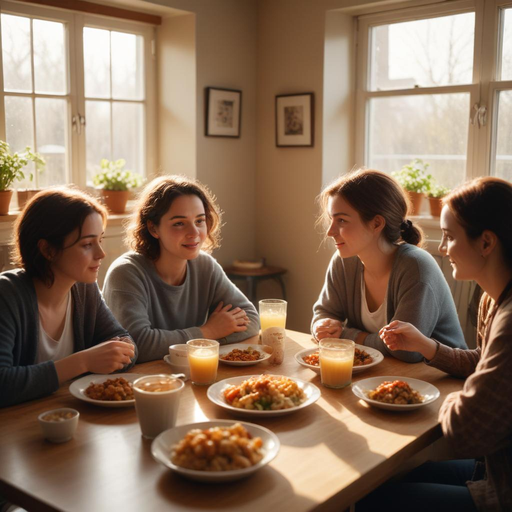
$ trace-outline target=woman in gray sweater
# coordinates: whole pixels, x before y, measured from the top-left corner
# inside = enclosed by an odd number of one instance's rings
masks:
[[[323,218],[328,226],[327,234],[334,242],[336,250],[328,269],[324,286],[314,308],[314,315],[311,326],[314,337],[318,340],[329,337],[350,339],[410,363],[422,360],[422,354],[402,351],[390,351],[379,337],[379,330],[394,319],[410,322],[428,337],[433,336],[442,343],[452,347],[466,348],[465,342],[449,287],[437,263],[427,252],[417,247],[422,241],[422,233],[407,217],[409,210],[409,201],[402,189],[390,175],[374,170],[359,170],[343,176],[324,189],[320,197]]]
[[[0,408],[47,395],[57,390],[60,384],[83,373],[110,373],[133,365],[136,354],[136,348],[125,331],[116,320],[103,301],[96,282],[98,270],[105,255],[101,246],[107,211],[93,198],[73,189],[55,188],[39,193],[26,207],[15,224],[14,236],[15,242],[14,257],[19,269],[0,274]]]
[[[170,345],[182,343],[195,338],[217,339],[222,343],[235,343],[257,334],[259,330],[259,318],[253,305],[227,277],[219,264],[207,253],[219,245],[220,223],[220,212],[210,192],[200,183],[183,176],[166,176],[154,180],[148,184],[138,201],[126,239],[134,251],[123,255],[112,264],[106,277],[103,291],[106,302],[122,325],[130,332],[139,349],[139,362],[160,359],[167,354]]]

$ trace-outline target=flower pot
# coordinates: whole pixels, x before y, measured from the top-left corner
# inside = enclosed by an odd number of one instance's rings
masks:
[[[125,213],[126,205],[130,195],[130,191],[120,191],[104,190],[104,189],[100,192],[102,193],[103,201],[109,211],[113,213]]]
[[[442,206],[442,198],[429,197],[430,208],[431,214],[434,217],[440,217]]]
[[[0,193],[0,215],[8,215],[10,202],[13,194],[13,190],[9,189],[7,190],[1,190]]]
[[[423,193],[420,193],[408,191],[409,197],[411,201],[412,207],[412,211],[410,212],[413,216],[419,214],[422,202],[424,195]]]
[[[27,202],[39,192],[42,190],[40,189],[27,189],[23,190],[18,190],[17,193],[18,206],[20,210],[23,210]]]

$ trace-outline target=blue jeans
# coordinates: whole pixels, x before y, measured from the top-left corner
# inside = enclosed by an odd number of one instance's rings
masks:
[[[402,480],[385,484],[371,493],[356,504],[356,512],[391,510],[398,512],[402,511],[407,512],[476,512],[477,510],[465,482],[471,480],[475,466],[475,460],[469,459],[467,460],[454,460],[438,462],[428,462],[410,472]]]

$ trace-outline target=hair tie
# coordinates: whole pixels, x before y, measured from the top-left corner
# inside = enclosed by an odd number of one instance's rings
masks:
[[[412,227],[412,222],[409,220],[407,219],[403,221],[400,226],[400,231],[403,232],[410,230]]]

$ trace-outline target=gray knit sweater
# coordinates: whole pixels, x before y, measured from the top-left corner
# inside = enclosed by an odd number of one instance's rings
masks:
[[[59,388],[58,377],[53,360],[35,364],[39,334],[39,316],[36,292],[31,278],[21,269],[0,273],[0,408],[51,394]],[[127,332],[121,327],[105,304],[96,283],[90,284],[76,283],[71,289],[74,309],[73,316],[74,352],[78,352],[108,340],[116,336],[128,336]],[[124,369],[133,366],[135,359]]]
[[[398,320],[411,323],[427,337],[431,337],[448,346],[458,348],[467,348],[449,287],[439,267],[432,256],[425,251],[409,244],[403,244],[398,248],[390,276],[387,293],[387,322]],[[312,326],[318,320],[324,318],[333,318],[347,323],[342,333],[343,338],[355,340],[360,331],[365,331],[361,318],[361,282],[364,267],[358,256],[343,259],[336,253],[331,260],[327,273],[324,286],[318,299],[313,308],[314,312]],[[389,354],[406,362],[419,362],[423,357],[418,353],[388,350],[376,332],[366,336],[365,344],[378,350],[384,354]]]
[[[247,331],[232,334],[220,340],[221,344],[236,343],[259,333],[259,317],[253,305],[233,283],[228,279],[220,265],[208,254],[201,252],[197,258],[188,261],[185,281],[182,285],[176,286],[169,285],[162,280],[157,273],[153,262],[142,255],[131,251],[123,255],[113,262],[107,274],[103,290],[105,300],[120,323],[128,330],[138,346],[139,352],[138,362],[160,359],[167,354],[169,345],[183,343],[191,339],[203,337],[200,327],[207,321],[209,314],[213,311],[220,301],[244,309],[250,321]]]

